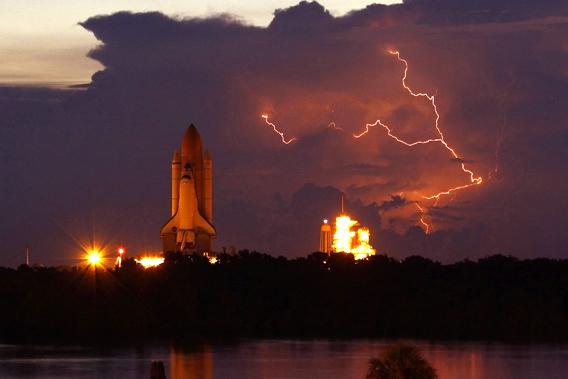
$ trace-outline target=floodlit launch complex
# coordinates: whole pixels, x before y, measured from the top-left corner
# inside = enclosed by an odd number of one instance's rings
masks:
[[[343,198],[342,196],[341,207],[341,211],[340,215],[336,217],[333,229],[326,218],[320,228],[320,246],[319,251],[326,253],[345,253],[352,254],[356,260],[365,259],[372,255],[376,255],[376,250],[370,244],[370,230],[365,227],[359,227],[359,223],[344,212],[343,205]],[[356,227],[356,231],[351,229]]]
[[[206,253],[211,251],[211,241],[216,235],[216,230],[212,223],[213,209],[213,195],[212,160],[208,151],[202,152],[201,138],[193,123],[186,131],[183,138],[181,148],[181,156],[176,149],[171,164],[171,217],[161,229],[161,235],[164,252],[172,251]]]

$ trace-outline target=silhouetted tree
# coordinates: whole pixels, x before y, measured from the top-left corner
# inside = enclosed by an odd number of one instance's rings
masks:
[[[415,347],[407,345],[396,345],[385,349],[379,358],[371,359],[367,379],[435,379],[438,377],[435,370],[421,355]]]

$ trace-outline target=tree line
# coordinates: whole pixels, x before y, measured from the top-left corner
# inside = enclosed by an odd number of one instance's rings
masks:
[[[228,339],[245,337],[262,338],[369,338],[374,337],[450,339],[522,340],[567,341],[568,334],[568,260],[535,259],[523,260],[499,255],[473,261],[443,264],[416,255],[400,261],[380,254],[364,261],[354,261],[351,255],[314,253],[304,258],[288,259],[244,250],[234,255],[220,254],[216,265],[199,255],[166,254],[164,265],[146,270],[131,259],[126,259],[121,268],[84,266],[58,268],[21,266],[16,269],[0,268],[0,337],[3,341],[68,340],[72,341],[183,338]]]

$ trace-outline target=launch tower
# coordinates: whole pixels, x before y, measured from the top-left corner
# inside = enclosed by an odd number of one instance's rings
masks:
[[[330,224],[329,224],[327,219],[326,218],[323,222],[321,226],[320,233],[320,244],[319,251],[322,252],[330,254],[332,250],[332,229]]]

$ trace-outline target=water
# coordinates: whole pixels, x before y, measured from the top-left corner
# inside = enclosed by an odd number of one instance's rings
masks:
[[[374,341],[260,341],[254,340],[231,345],[215,345],[189,349],[183,349],[165,346],[150,346],[139,348],[98,350],[82,347],[65,347],[0,345],[0,379],[113,379],[148,378],[151,359],[164,361],[167,379],[215,378],[224,379],[332,379],[364,379],[369,359],[379,353],[389,342],[380,340]],[[453,343],[413,341],[423,354],[437,370],[441,379],[539,379],[568,378],[568,345],[513,345],[481,343]]]

